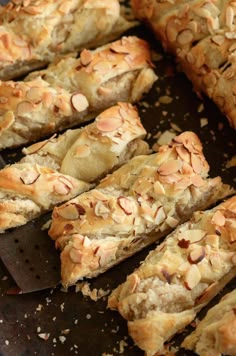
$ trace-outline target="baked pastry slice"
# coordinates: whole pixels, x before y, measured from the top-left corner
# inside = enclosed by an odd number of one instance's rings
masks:
[[[236,355],[236,289],[222,298],[221,301],[209,310],[206,315],[197,326],[194,332],[187,336],[181,346],[187,349],[193,350],[196,353],[201,356],[207,356]]]
[[[185,132],[178,136],[168,145],[163,145],[156,154],[137,156],[107,177],[94,189],[54,209],[52,216],[52,222],[49,232],[50,237],[56,241],[56,247],[61,249],[61,265],[62,283],[66,286],[71,285],[84,277],[94,277],[160,238],[180,223],[188,219],[196,209],[203,209],[225,196],[230,192],[229,186],[222,184],[220,177],[212,179],[208,178],[209,167],[203,155],[201,143],[196,135],[191,132]]]
[[[28,163],[17,163],[0,170],[0,232],[4,232],[6,229],[22,225],[50,210],[56,205],[66,201],[91,188],[91,184],[74,178],[56,171],[45,166],[40,166],[36,164]]]
[[[25,157],[20,161],[43,164],[62,173],[87,182],[92,182],[96,181],[107,173],[121,165],[134,156],[141,154],[147,154],[149,151],[149,146],[143,139],[146,133],[146,131],[142,125],[136,108],[130,104],[124,103],[118,103],[118,104],[104,111],[96,118],[94,122],[80,129],[68,130],[64,133],[56,137],[44,141],[38,142],[22,150],[24,151]]]
[[[135,36],[124,36],[118,40],[100,47],[93,51],[86,49],[82,51],[79,58],[68,56],[50,65],[47,69],[30,73],[24,80],[31,80],[40,76],[52,86],[59,86],[73,93],[79,92],[85,95],[89,103],[90,110],[97,111],[102,108],[115,104],[119,101],[126,101],[135,102],[141,99],[142,95],[150,89],[157,77],[154,72],[149,45],[146,41]]]
[[[108,304],[110,308],[117,309],[128,322],[129,333],[136,344],[150,356],[164,353],[164,343],[180,331],[194,319],[198,311],[208,303],[236,274],[236,195],[211,210],[195,212],[191,220],[180,226],[172,233],[154,250],[148,256],[138,269],[128,276],[126,281],[115,289],[109,298]],[[216,352],[210,355],[218,355]],[[208,332],[204,327],[204,332]]]
[[[202,0],[186,1],[186,0],[170,2],[154,1],[141,0],[141,1],[132,0],[133,8],[137,17],[144,20],[152,29],[166,50],[175,54],[181,67],[193,84],[194,88],[199,94],[203,93],[209,96],[213,100],[228,119],[231,126],[236,129],[235,90],[235,50],[236,46],[235,31],[235,21],[236,11],[235,2],[231,1],[208,1]],[[148,7],[143,11],[144,7],[148,2]]]
[[[33,79],[27,82],[0,82],[0,149],[22,145],[45,136],[85,121],[95,116],[102,111],[120,101],[134,102],[140,99],[141,95],[149,90],[157,78],[152,68],[148,43],[135,37],[125,37],[93,52],[83,51],[80,59],[68,58],[63,60],[41,73],[43,80],[37,73]]]
[[[27,73],[35,69],[42,67],[59,55],[81,50],[87,47],[94,47],[110,41],[118,37],[126,30],[134,25],[132,22],[127,21],[121,13],[120,5],[118,0],[75,0],[71,1],[61,0],[44,0],[39,2],[36,0],[22,1],[10,1],[8,5],[0,7],[0,79],[4,80],[8,80]]]
[[[92,187],[89,183],[98,179],[105,174],[135,155],[149,152],[149,145],[142,140],[146,132],[141,123],[136,109],[130,104],[121,103],[105,111],[93,123],[81,129],[69,130],[59,137],[37,143],[25,150],[27,156],[17,163],[0,170],[0,230],[21,225],[49,210],[55,206],[76,196]]]

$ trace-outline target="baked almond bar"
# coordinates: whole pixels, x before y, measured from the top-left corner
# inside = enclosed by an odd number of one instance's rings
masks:
[[[157,78],[152,68],[150,52],[147,42],[132,36],[123,38],[91,52],[87,50],[82,51],[80,59],[69,57],[52,66],[48,70],[32,75],[35,79],[25,82],[15,82],[9,81],[0,83],[0,149],[19,146],[66,128],[74,126],[95,116],[102,111],[120,101],[134,102],[140,99],[143,93],[147,92]]]
[[[84,48],[97,46],[110,41],[119,36],[124,31],[133,26],[133,22],[128,22],[121,14],[119,0],[75,0],[71,1],[65,0],[20,0],[18,1],[11,1],[5,6],[0,6],[0,79],[4,80],[8,80],[27,73],[33,70],[44,66],[60,54],[70,53],[74,51],[79,51]]]
[[[221,301],[209,310],[204,318],[197,326],[194,332],[187,336],[182,344],[182,347],[192,350],[200,356],[207,356],[236,355],[236,289],[222,298]]]
[[[23,224],[49,210],[55,206],[78,195],[92,187],[89,183],[96,180],[135,155],[149,152],[148,144],[142,140],[146,132],[141,123],[136,109],[130,104],[121,103],[99,114],[95,122],[81,129],[69,130],[57,138],[37,143],[25,150],[27,156],[17,163],[0,170],[0,231]]]
[[[170,145],[162,145],[156,154],[137,156],[107,177],[94,189],[54,209],[52,216],[52,222],[49,232],[50,237],[56,241],[56,247],[61,249],[61,268],[62,282],[64,286],[72,285],[78,280],[84,277],[94,277],[160,238],[180,223],[188,219],[196,209],[204,209],[221,198],[228,195],[231,190],[229,186],[222,184],[220,177],[212,179],[208,178],[209,167],[203,154],[201,142],[193,132],[185,132],[174,138]]]
[[[60,136],[39,142],[22,150],[26,156],[20,161],[47,165],[47,167],[54,169],[62,173],[87,182],[94,182],[116,167],[120,166],[132,157],[141,154],[147,154],[149,151],[149,146],[143,139],[147,132],[142,125],[136,108],[130,104],[124,103],[117,103],[119,104],[104,111],[96,118],[94,122],[80,129],[68,130]]]
[[[172,233],[153,251],[147,257],[138,269],[128,276],[126,281],[115,289],[109,298],[108,304],[110,308],[117,309],[128,322],[128,330],[135,343],[150,356],[164,353],[165,342],[179,332],[194,319],[199,310],[207,304],[236,274],[236,195],[211,210],[195,212],[191,220],[180,226]],[[218,356],[218,352],[209,354]],[[207,333],[205,327],[203,332]]]
[[[235,1],[210,0],[178,1],[163,1],[132,0],[133,8],[137,17],[148,23],[166,50],[173,53],[177,56],[177,60],[188,77],[192,81],[194,88],[199,94],[204,93],[210,97],[227,117],[231,126],[236,129],[235,88],[235,51],[236,45],[235,28],[236,5]],[[148,7],[144,12],[143,9],[148,2]]]

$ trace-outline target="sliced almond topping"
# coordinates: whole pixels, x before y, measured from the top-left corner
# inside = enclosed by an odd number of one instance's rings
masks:
[[[54,189],[55,193],[57,193],[61,195],[68,195],[70,193],[71,189],[71,187],[70,187],[62,181],[59,181],[54,184]]]
[[[199,270],[195,263],[187,270],[185,277],[185,280],[184,280],[186,288],[190,290],[192,290],[195,286],[199,285],[198,284],[201,280],[201,275]]]
[[[155,222],[158,226],[160,224],[165,220],[166,216],[165,212],[163,207],[161,206],[162,207],[158,207],[155,213]]]
[[[213,283],[203,291],[203,292],[196,300],[196,301],[195,305],[204,304],[212,299],[212,298],[215,294],[215,290],[217,286],[218,282],[215,282]]]
[[[94,211],[95,215],[98,216],[106,216],[110,213],[110,209],[109,209],[108,205],[101,201],[98,201],[95,206]]]
[[[90,51],[86,49],[85,49],[81,52],[80,57],[81,64],[84,66],[87,66],[92,60],[93,59],[93,55],[92,55],[91,51]]]
[[[182,160],[183,160],[189,163],[190,161],[190,155],[188,151],[182,146],[176,146],[176,151]]]
[[[162,163],[158,169],[159,174],[162,175],[167,175],[172,174],[178,172],[181,167],[181,161],[177,160],[169,160],[169,161]]]
[[[24,116],[26,114],[30,114],[33,110],[35,106],[31,102],[25,101],[22,102],[17,105],[17,107],[16,112],[18,116]]]
[[[117,198],[117,202],[120,207],[125,213],[127,215],[131,215],[133,212],[133,202],[129,199],[125,197],[121,196]]]
[[[76,111],[81,112],[87,109],[89,105],[89,103],[87,99],[83,94],[79,93],[74,93],[71,98],[71,102],[73,107]]]
[[[200,174],[202,170],[202,163],[199,157],[196,155],[192,153],[191,154],[191,161],[192,167],[195,173]]]
[[[215,234],[210,234],[205,237],[206,244],[211,246],[215,248],[216,249],[218,249],[219,245],[219,236]]]
[[[86,213],[84,208],[80,205],[75,203],[70,203],[57,210],[58,215],[65,219],[70,220],[75,220],[79,219],[80,216],[85,214]]]
[[[166,223],[172,228],[174,228],[178,225],[179,221],[179,220],[173,217],[169,216],[168,216],[166,220]]]
[[[206,254],[205,250],[203,246],[195,246],[195,247],[189,254],[188,259],[191,264],[196,264],[202,261]]]
[[[90,148],[86,143],[85,145],[81,145],[76,148],[74,155],[75,158],[79,157],[81,158],[89,156],[91,152]]]
[[[41,88],[36,87],[32,87],[27,91],[26,95],[27,99],[34,102],[39,102],[41,100],[40,89]]]
[[[34,184],[38,179],[40,176],[40,174],[36,171],[30,171],[24,170],[26,171],[22,171],[20,178],[23,183],[23,184],[28,185]]]
[[[15,120],[15,117],[13,112],[11,111],[7,111],[0,119],[0,131],[6,130],[7,129],[14,124]]]
[[[162,184],[158,181],[156,181],[153,186],[154,192],[158,195],[165,195],[165,190]]]
[[[215,212],[211,220],[212,223],[219,226],[224,226],[225,224],[225,217],[220,210],[219,210]]]
[[[195,175],[191,178],[192,184],[196,187],[200,187],[204,185],[205,183],[205,182],[200,175]]]
[[[72,261],[72,262],[77,263],[81,263],[83,254],[81,253],[82,252],[74,248],[71,248],[70,252],[69,250],[69,255]]]
[[[97,129],[103,132],[109,132],[114,131],[120,128],[123,124],[123,120],[120,118],[112,118],[102,117],[97,120]]]
[[[192,243],[196,243],[200,241],[204,238],[206,234],[203,230],[197,229],[191,229],[193,230],[188,230],[184,232],[184,231],[179,233],[177,238],[178,238],[179,241],[183,239],[186,240],[190,241],[191,245]]]
[[[83,240],[83,246],[86,248],[90,246],[91,245],[91,241],[90,240],[86,235]]]

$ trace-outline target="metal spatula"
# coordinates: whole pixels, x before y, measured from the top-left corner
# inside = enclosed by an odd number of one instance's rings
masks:
[[[0,236],[0,257],[9,272],[22,292],[25,293],[44,289],[54,287],[60,282],[60,260],[59,255],[55,249],[54,244],[47,235],[47,231],[43,231],[42,228],[43,224],[50,218],[50,213],[39,219],[21,227],[10,230]]]

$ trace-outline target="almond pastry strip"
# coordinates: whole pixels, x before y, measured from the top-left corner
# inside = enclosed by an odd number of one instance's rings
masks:
[[[197,326],[194,332],[187,336],[181,346],[187,349],[192,350],[200,356],[209,356],[213,355],[217,356],[228,355],[236,355],[236,289],[222,298],[220,302],[210,309],[207,314]]]
[[[47,165],[47,167],[57,170],[61,173],[69,175],[86,182],[94,182],[103,176],[108,172],[123,164],[132,157],[141,154],[147,154],[149,151],[149,146],[143,139],[147,132],[142,125],[136,108],[130,104],[124,103],[117,103],[119,104],[104,111],[96,118],[94,122],[82,128],[70,130],[56,137],[36,143],[22,150],[26,156],[20,161]]]
[[[79,59],[70,57],[63,59],[46,70],[32,74],[30,82],[1,82],[0,87],[0,149],[22,145],[60,130],[70,127],[87,120],[120,101],[134,102],[139,100],[143,94],[149,90],[157,78],[152,68],[149,46],[147,42],[132,36],[123,38],[108,45],[101,47],[94,51],[83,50]]]
[[[78,195],[92,187],[89,183],[100,178],[113,169],[135,155],[149,152],[148,144],[142,140],[146,132],[141,123],[136,109],[130,104],[122,103],[104,111],[93,123],[83,128],[74,130],[68,130],[61,136],[37,143],[25,150],[27,156],[17,163],[0,170],[0,230],[3,231],[9,228],[22,225],[57,205]]]
[[[222,184],[220,177],[212,179],[208,178],[209,167],[203,155],[201,142],[193,132],[185,132],[174,138],[170,145],[162,145],[157,153],[150,155],[142,155],[134,158],[107,177],[94,189],[54,209],[52,216],[52,222],[49,232],[50,237],[56,241],[56,247],[61,249],[61,268],[62,282],[64,286],[73,285],[76,281],[85,277],[94,277],[160,238],[180,223],[189,219],[194,210],[205,208],[219,199],[229,194],[231,190],[229,186]]]
[[[231,126],[236,129],[235,72],[235,54],[236,42],[235,31],[236,3],[232,0],[223,1],[201,0],[187,1],[189,0],[175,1],[171,2],[167,1],[141,0],[143,1],[132,0],[133,8],[137,17],[148,23],[166,50],[175,54],[183,70],[192,82],[195,89],[199,94],[204,93],[210,97],[227,117]],[[147,4],[146,10],[143,11]]]
[[[150,356],[164,353],[164,343],[179,332],[194,319],[197,313],[236,275],[236,195],[211,210],[195,212],[190,221],[180,226],[172,233],[154,250],[150,253],[140,267],[127,277],[126,281],[115,289],[109,298],[108,304],[110,308],[117,309],[128,322],[128,330],[135,343]],[[220,355],[214,352],[210,355]],[[204,327],[203,333],[208,332]],[[213,314],[218,317],[217,313]]]
[[[0,6],[0,79],[4,80],[8,80],[27,73],[35,69],[42,67],[59,55],[81,50],[86,47],[94,47],[113,40],[135,24],[127,21],[121,14],[121,9],[118,0],[44,0],[40,1],[36,0],[20,0],[18,1],[11,1],[5,6]]]

